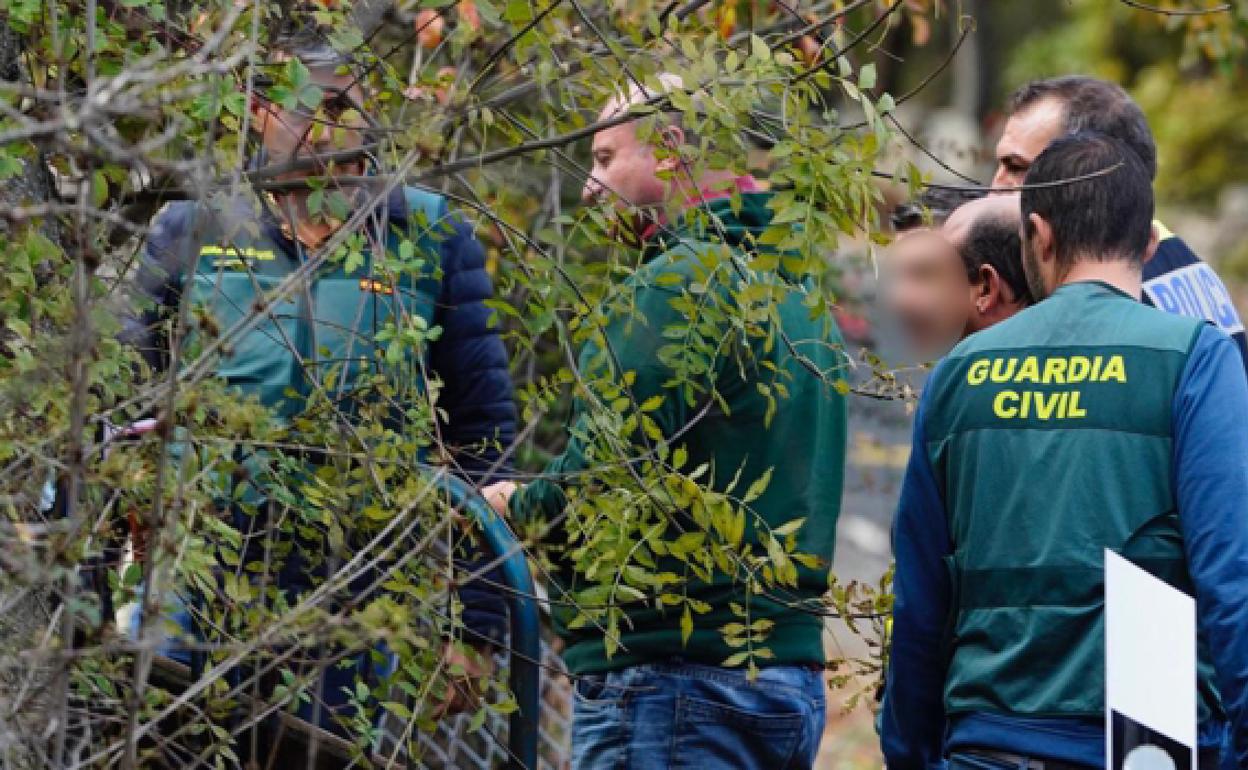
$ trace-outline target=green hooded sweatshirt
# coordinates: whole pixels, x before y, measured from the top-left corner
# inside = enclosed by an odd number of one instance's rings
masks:
[[[807,303],[812,287],[786,277],[775,259],[750,260],[766,250],[756,241],[771,223],[770,194],[745,192],[736,213],[726,195],[689,212],[648,245],[645,262],[603,306],[603,333],[583,345],[577,369],[618,384],[634,378],[625,417],[640,410],[658,426],[650,435],[686,458],[681,472],[708,465],[696,482],[722,493],[737,479],[731,493],[740,499],[752,483],[770,473],[770,480],[749,508],[772,530],[803,519],[793,536],[795,552],[810,556],[797,566],[797,586],[773,586],[750,596],[743,582],[715,569],[709,582],[695,576],[669,592],[686,593],[704,612],[693,612],[690,637],[682,640],[682,606],[662,605],[652,596],[625,604],[627,618],[619,624],[618,648],[608,655],[602,625],[593,622],[569,629],[576,612],[570,602],[592,605],[583,590],[590,583],[555,551],[554,614],[556,629],[566,642],[565,660],[575,674],[602,672],[652,662],[680,660],[717,665],[743,665],[742,646],[728,646],[722,627],[744,620],[731,606],[747,607],[752,624],[765,618],[775,622],[759,645],[770,651],[752,659],[758,665],[822,664],[822,616],[810,611],[827,590],[843,484],[847,407],[838,386],[845,362],[842,338],[828,313],[815,320]],[[568,447],[540,477],[513,496],[510,509],[515,519],[556,521],[567,503],[567,493],[612,457],[595,460],[591,437],[597,423],[580,397],[575,403]],[[707,371],[694,366],[692,399],[673,383],[672,328],[690,326],[689,304],[712,292],[722,313],[699,313],[697,338],[703,345],[736,339],[739,343],[711,344],[714,355]],[[766,555],[767,541],[748,515],[741,547]],[[777,291],[779,327],[758,311],[761,290]],[[684,511],[664,537],[669,541],[696,524]],[[732,328],[749,316],[757,333],[746,337]],[[681,573],[681,565],[663,556],[656,568]],[[632,454],[644,456],[646,439],[636,431]],[[595,401],[622,403],[618,393],[595,393]],[[565,527],[553,526],[546,540],[568,536]],[[581,491],[592,501],[596,489],[583,485]],[[712,386],[721,398],[707,396]]]

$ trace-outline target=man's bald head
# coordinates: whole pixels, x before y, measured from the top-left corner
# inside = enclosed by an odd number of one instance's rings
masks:
[[[958,252],[971,282],[980,287],[980,299],[977,306],[992,324],[1001,319],[991,319],[993,309],[998,306],[1012,308],[1009,313],[1033,302],[1028,286],[1022,260],[1021,237],[1021,214],[1019,194],[1013,193],[983,197],[960,206],[948,218],[942,228],[942,233]]]
[[[676,73],[664,72],[656,75],[657,89],[635,81],[630,81],[628,87],[607,102],[599,116],[600,121],[611,119],[637,105],[643,104],[668,93],[684,89],[684,82],[682,77]]]
[[[966,241],[974,225],[982,221],[986,224],[990,222],[1001,228],[1009,227],[1017,232],[1021,222],[1020,197],[1018,193],[1008,193],[981,197],[967,202],[954,209],[947,218],[943,226],[944,235],[953,243],[960,244]]]

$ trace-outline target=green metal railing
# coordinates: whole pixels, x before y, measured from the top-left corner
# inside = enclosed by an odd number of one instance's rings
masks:
[[[541,671],[540,616],[533,580],[521,544],[506,521],[471,486],[452,476],[442,475],[452,505],[465,513],[479,525],[486,548],[500,563],[504,583],[508,587],[510,616],[509,663],[509,686],[519,708],[511,714],[508,737],[509,770],[537,770],[537,762],[540,713],[540,675]]]

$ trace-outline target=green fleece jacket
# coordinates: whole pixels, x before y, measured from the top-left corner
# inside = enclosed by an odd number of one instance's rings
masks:
[[[615,295],[605,314],[606,356],[600,338],[583,346],[579,370],[601,374],[606,365],[615,384],[633,377],[630,400],[656,422],[664,442],[687,453],[686,471],[707,463],[709,470],[697,482],[722,492],[738,477],[733,494],[740,497],[750,483],[770,472],[770,483],[750,507],[766,525],[746,524],[743,546],[767,554],[759,533],[802,518],[794,552],[809,555],[808,566],[798,566],[798,587],[778,586],[748,598],[750,621],[768,618],[775,623],[763,644],[772,657],[754,659],[759,666],[823,662],[822,617],[808,610],[826,592],[842,492],[846,434],[846,401],[837,388],[845,363],[842,338],[828,314],[814,320],[807,304],[810,286],[785,277],[775,259],[750,262],[763,250],[756,241],[772,219],[767,193],[743,193],[737,214],[726,197],[687,213],[648,245],[646,262]],[[744,584],[716,569],[709,582],[692,576],[681,590],[710,612],[693,613],[693,632],[682,642],[681,607],[663,606],[651,598],[628,604],[627,620],[620,624],[619,648],[608,656],[602,629],[594,623],[568,628],[575,613],[568,605],[588,583],[560,558],[555,547],[555,628],[567,643],[565,658],[573,673],[603,672],[650,662],[681,660],[723,665],[742,648],[726,644],[722,627],[742,620],[730,606],[748,603]],[[512,496],[511,513],[517,520],[555,520],[565,507],[571,485],[592,483],[595,465],[587,439],[595,424],[583,399],[576,400],[568,447],[537,480]],[[667,330],[689,323],[685,299],[714,291],[720,307],[729,311],[717,320],[699,319],[724,327],[699,330],[701,340],[740,338],[743,351],[723,344],[708,371],[696,374],[692,400],[674,384]],[[729,326],[747,313],[742,304],[758,297],[744,288],[749,284],[778,291],[779,323],[759,321],[760,334],[743,337]],[[681,514],[682,524],[667,535],[671,539],[692,524],[691,517]],[[553,526],[550,537],[566,536],[563,528]],[[659,569],[673,568],[670,558],[660,560]],[[654,445],[636,447],[638,457]],[[723,400],[706,395],[713,388]]]

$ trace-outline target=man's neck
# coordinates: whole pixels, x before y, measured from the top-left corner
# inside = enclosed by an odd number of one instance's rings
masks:
[[[323,220],[301,219],[294,223],[294,234],[304,246],[313,249],[318,248],[337,230],[341,223],[329,222]]]
[[[679,221],[685,211],[712,201],[730,197],[735,192],[756,192],[762,189],[757,180],[751,175],[739,175],[729,171],[713,171],[702,174],[696,181],[696,185],[686,177],[672,182],[668,197],[664,203],[650,212],[648,221],[640,224],[636,230],[638,243],[643,245],[652,241],[670,223]]]
[[[1075,262],[1067,273],[1059,282],[1059,286],[1079,282],[1099,281],[1109,285],[1137,299],[1141,298],[1142,288],[1142,277],[1139,263],[1124,259],[1115,259],[1106,261],[1079,260]]]
[[[308,214],[306,204],[307,194],[291,193],[286,195],[272,195],[269,201],[274,208],[284,234],[289,238],[296,240],[308,249],[316,249],[323,243],[337,230],[341,223],[328,217],[313,217]]]
[[[759,189],[757,181],[751,176],[738,174],[730,170],[712,170],[701,173],[696,180],[692,180],[687,176],[674,180],[673,194],[669,199],[669,207],[675,207],[669,214],[677,215],[682,211],[715,200],[728,197],[736,191],[751,192]]]
[[[998,303],[989,311],[981,314],[974,311],[968,321],[964,337],[991,327],[1013,316],[1025,308],[1024,304],[1017,302],[1003,302]]]

